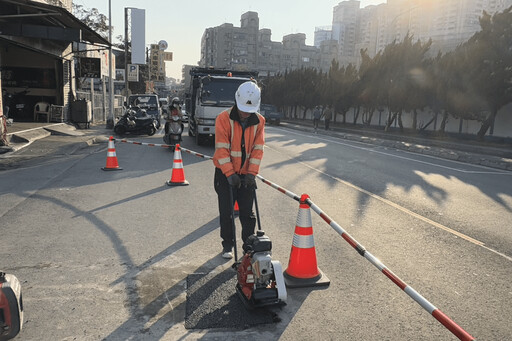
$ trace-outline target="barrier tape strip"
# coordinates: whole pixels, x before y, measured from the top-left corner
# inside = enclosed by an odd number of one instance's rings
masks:
[[[403,281],[390,270],[377,258],[369,252],[343,229],[341,226],[334,221],[324,212],[309,198],[305,201],[311,208],[316,213],[330,226],[348,243],[362,256],[369,261],[394,283],[416,302],[426,310],[437,320],[451,332],[461,340],[466,341],[474,340],[474,338],[461,327],[412,288]],[[257,176],[262,182],[276,189],[280,192],[285,194],[295,200],[300,202],[300,197],[292,192],[285,189],[257,174]]]
[[[308,197],[305,203],[326,222],[330,226],[350,245],[362,256],[372,264],[417,303],[427,311],[439,322],[459,339],[465,341],[471,341],[476,339],[472,336],[410,286],[401,279],[390,270],[377,258],[370,253],[338,224],[334,221],[324,212]],[[275,189],[300,203],[300,196],[266,179],[258,174],[257,177],[264,183]],[[130,143],[138,145],[156,146],[168,148],[174,147],[170,145],[145,143],[130,141],[123,139],[119,142]],[[188,153],[207,159],[213,159],[213,157],[198,153],[180,146],[180,149]]]
[[[118,140],[119,142],[138,145],[142,145],[156,147],[169,148],[173,148],[176,146],[172,145],[163,144],[147,143],[135,141],[131,141],[126,139],[120,139],[122,140]],[[207,159],[213,159],[213,157],[209,156],[199,153],[193,151],[183,147],[180,144],[180,150],[199,157]],[[114,139],[114,141],[117,141],[117,140]]]

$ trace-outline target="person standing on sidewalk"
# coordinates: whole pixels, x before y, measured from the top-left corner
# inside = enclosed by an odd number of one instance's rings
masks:
[[[9,144],[7,138],[7,119],[5,115],[4,117],[4,112],[3,93],[0,97],[0,146],[8,146]],[[0,85],[0,90],[1,88],[1,83]]]
[[[330,121],[332,118],[333,111],[330,105],[328,105],[324,111],[325,129],[325,130],[329,130],[329,127]]]
[[[313,124],[315,133],[317,133],[318,126],[322,115],[322,111],[320,107],[321,106],[316,106],[313,112]]]
[[[228,259],[233,258],[232,249],[234,245],[232,219],[233,208],[235,199],[239,206],[239,217],[242,227],[242,240],[244,244],[249,236],[254,234],[256,219],[253,211],[254,191],[256,184],[255,178],[259,171],[260,164],[263,156],[265,118],[257,112],[260,106],[261,90],[254,82],[249,81],[241,84],[235,94],[236,105],[230,109],[222,112],[215,120],[215,150],[213,161],[215,166],[214,187],[218,197],[220,228],[220,233],[222,241],[222,257]]]

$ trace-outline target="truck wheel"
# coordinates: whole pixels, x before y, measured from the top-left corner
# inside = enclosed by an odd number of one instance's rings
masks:
[[[202,136],[201,138],[201,133],[200,135],[197,131],[195,137],[196,143],[198,146],[202,145],[203,141]]]

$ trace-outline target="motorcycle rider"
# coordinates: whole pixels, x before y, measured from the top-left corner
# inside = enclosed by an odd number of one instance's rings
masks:
[[[169,132],[169,126],[172,119],[172,116],[177,116],[180,118],[180,122],[182,121],[182,117],[183,115],[181,111],[180,101],[178,97],[174,97],[172,100],[167,113],[166,121],[164,130],[166,136]],[[184,126],[181,122],[182,128],[182,132],[184,127]]]

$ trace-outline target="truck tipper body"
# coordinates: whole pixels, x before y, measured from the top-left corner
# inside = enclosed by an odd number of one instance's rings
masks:
[[[191,68],[190,73],[189,86],[186,90],[185,99],[185,105],[189,119],[188,135],[195,137],[196,144],[201,145],[209,138],[213,138],[215,134],[215,119],[221,112],[235,105],[235,92],[241,84],[257,77],[257,72],[241,71],[234,71],[221,69],[201,68]]]

